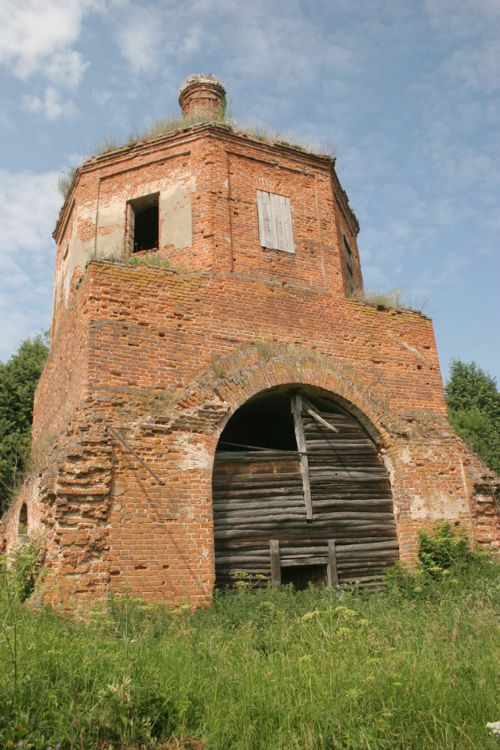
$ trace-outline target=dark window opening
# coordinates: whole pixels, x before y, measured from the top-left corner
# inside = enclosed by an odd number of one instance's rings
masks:
[[[219,441],[218,450],[225,451],[240,451],[252,446],[258,448],[263,448],[275,450],[298,451],[293,416],[291,410],[291,394],[297,391],[297,387],[291,386],[268,391],[255,396],[238,409],[229,421],[222,433]],[[307,390],[303,393],[315,407],[322,411],[343,413],[342,409],[337,405],[317,394],[312,393]]]
[[[268,393],[250,400],[234,414],[221,435],[219,449],[225,451],[236,451],[244,449],[243,446],[251,446],[275,449],[297,451],[297,446],[294,428],[294,422],[290,407],[290,393]]]
[[[159,194],[149,196],[133,201],[131,205],[133,212],[133,252],[158,249],[159,245]]]
[[[347,291],[349,295],[353,294],[355,290],[355,281],[353,261],[353,255],[345,236],[343,236],[343,242],[344,258],[346,273],[346,281]]]
[[[302,565],[298,566],[289,566],[281,567],[281,585],[292,584],[296,590],[303,590],[308,588],[309,584],[318,587],[327,585],[327,565]]]
[[[19,539],[26,539],[28,532],[28,510],[25,502],[21,507],[19,516],[18,529],[18,535]]]

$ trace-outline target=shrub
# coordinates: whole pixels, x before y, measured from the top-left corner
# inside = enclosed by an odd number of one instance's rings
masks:
[[[449,573],[451,569],[465,568],[479,559],[481,553],[471,550],[470,541],[463,527],[459,525],[453,527],[449,521],[441,521],[436,523],[430,532],[424,529],[420,530],[418,535],[419,543],[419,562],[422,571],[434,577],[438,577]]]
[[[18,543],[1,562],[2,589],[20,602],[24,602],[33,593],[35,585],[43,560],[43,547],[41,541],[32,537],[18,542]]]

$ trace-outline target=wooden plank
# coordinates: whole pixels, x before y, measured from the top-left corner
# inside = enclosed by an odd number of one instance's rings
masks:
[[[335,541],[329,538],[328,543],[328,553],[327,576],[327,581],[329,586],[334,588],[338,588],[339,582],[337,564]]]
[[[332,425],[325,419],[319,414],[314,405],[310,403],[307,399],[303,398],[303,402],[306,412],[321,424],[326,427],[333,432],[338,433],[338,429]]]
[[[313,565],[327,565],[328,561],[328,556],[312,557],[308,556],[295,559],[288,558],[288,559],[282,557],[281,558],[281,568],[288,567],[297,567]]]
[[[269,543],[270,545],[271,573],[271,582],[273,586],[279,586],[281,583],[281,573],[280,556],[279,541],[275,539],[271,539]]]
[[[300,460],[301,471],[303,483],[304,499],[306,510],[306,518],[311,521],[313,517],[308,458],[305,454],[306,448],[302,422],[302,399],[300,394],[293,394],[291,404],[291,410],[293,415],[294,421],[295,434],[298,448],[301,453]]]
[[[303,438],[296,434],[298,450],[292,452],[267,449],[257,452],[245,444],[234,446],[238,451],[218,451],[214,467],[213,500],[217,583],[231,583],[230,572],[241,567],[251,573],[262,572],[268,576],[270,571],[270,539],[278,544],[280,568],[314,564],[329,566],[329,541],[334,540],[337,577],[340,581],[360,581],[368,587],[375,587],[386,566],[397,560],[399,552],[395,529],[390,481],[375,446],[353,418],[313,407],[325,421],[339,429],[335,432],[306,411],[303,397],[299,415]],[[307,458],[307,472],[314,520],[312,525],[304,512],[305,502],[303,470],[303,457]]]
[[[290,200],[288,197],[284,199],[284,244],[283,249],[288,252],[295,253],[295,248],[293,230],[292,209]]]
[[[263,191],[257,191],[257,202],[259,221],[259,233],[261,246],[268,248],[271,247],[271,225],[270,202],[270,193]]]

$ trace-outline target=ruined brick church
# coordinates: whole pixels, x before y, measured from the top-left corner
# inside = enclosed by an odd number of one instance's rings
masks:
[[[241,570],[257,579],[302,586],[310,582],[376,584],[394,560],[415,561],[418,529],[444,518],[464,524],[479,543],[496,543],[492,474],[449,427],[432,322],[419,312],[373,305],[363,300],[361,271],[357,245],[358,223],[338,179],[333,158],[282,142],[272,142],[238,130],[224,120],[225,90],[213,75],[189,77],[179,95],[185,123],[171,132],[88,159],[77,171],[54,230],[57,245],[50,354],[35,397],[32,445],[37,469],[5,516],[0,529],[5,550],[16,544],[24,524],[44,545],[43,597],[54,603],[92,599],[125,588],[135,595],[173,603],[209,603],[215,585],[228,585]]]

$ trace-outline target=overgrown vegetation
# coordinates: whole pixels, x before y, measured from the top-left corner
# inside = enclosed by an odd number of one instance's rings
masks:
[[[6,565],[5,576],[3,581],[11,598],[20,603],[26,601],[34,591],[36,580],[40,570],[43,558],[43,548],[39,539],[22,535],[15,546],[10,551],[7,557],[0,559],[0,565]]]
[[[352,291],[351,298],[364,303],[379,307],[402,310],[408,310],[416,312],[421,312],[415,307],[402,297],[401,292],[397,290],[385,293],[380,293],[369,290],[361,289]]]
[[[25,340],[7,363],[0,363],[0,514],[5,510],[23,478],[29,462],[33,399],[36,386],[47,357],[48,350],[45,338],[38,336],[31,340]]]
[[[166,117],[141,131],[135,131],[128,136],[122,144],[113,138],[106,138],[94,148],[91,158],[99,156],[124,147],[131,147],[140,143],[144,143],[180,130],[197,125],[212,122],[222,124],[231,130],[246,134],[264,142],[275,143],[288,143],[292,146],[302,148],[309,151],[321,151],[321,146],[316,143],[305,141],[301,144],[295,142],[297,138],[292,134],[272,129],[260,124],[239,123],[228,114],[223,113],[221,118],[214,120],[197,117],[186,118],[182,117]],[[58,183],[59,190],[64,199],[68,195],[77,167],[71,167],[60,176]],[[327,152],[332,151],[331,147],[325,147]]]
[[[148,253],[148,254],[137,256],[132,255],[125,258],[120,258],[118,262],[133,266],[147,266],[172,270],[172,265],[168,259],[159,257],[158,255]]]
[[[173,739],[198,738],[208,750],[425,750],[497,748],[496,740],[488,734],[486,723],[497,719],[498,647],[499,566],[469,550],[462,534],[442,524],[422,547],[420,572],[415,576],[405,571],[407,586],[391,584],[383,594],[367,594],[353,590],[312,589],[296,594],[290,587],[218,594],[212,607],[193,613],[188,606],[171,610],[123,595],[112,597],[83,624],[62,619],[46,608],[38,614],[21,607],[13,593],[4,567],[0,584],[0,655],[4,669],[0,685],[0,746],[4,748],[59,749],[152,748]],[[449,574],[436,574],[436,566]]]
[[[451,365],[450,375],[446,388],[446,397],[450,422],[458,433],[470,447],[473,451],[477,453],[488,466],[500,475],[500,396],[495,379],[480,368],[475,362],[465,363],[459,360],[454,360]]]

